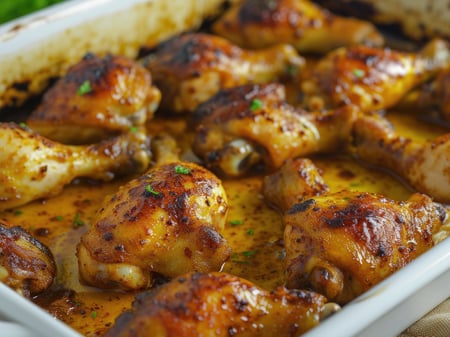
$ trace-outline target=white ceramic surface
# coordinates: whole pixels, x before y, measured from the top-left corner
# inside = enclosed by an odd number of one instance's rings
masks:
[[[433,308],[450,296],[450,238],[440,243],[405,267],[344,307],[341,311],[334,315],[306,334],[305,337],[320,337],[324,336],[343,337],[357,336],[362,337],[384,337],[395,336],[419,319]]]
[[[12,335],[6,334],[0,327],[0,336],[11,337],[15,334],[21,334],[26,336],[27,330],[32,331],[34,337],[47,337],[51,336],[66,337],[81,337],[81,335],[69,327],[46,312],[30,301],[21,296],[2,283],[0,281],[0,315],[7,318],[12,322],[20,323],[23,329],[18,328],[16,325],[5,322],[0,322]]]

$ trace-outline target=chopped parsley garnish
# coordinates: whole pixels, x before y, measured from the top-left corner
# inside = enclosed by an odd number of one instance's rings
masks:
[[[24,213],[23,212],[22,210],[15,210],[14,213],[15,216],[18,216]]]
[[[245,251],[241,253],[243,256],[248,257],[255,255],[257,252],[255,251]]]
[[[89,80],[85,80],[79,87],[77,92],[79,96],[80,95],[84,95],[88,93],[92,92],[92,88],[90,83]]]
[[[159,195],[160,193],[154,190],[151,185],[149,185],[149,184],[145,186],[145,194],[150,195]]]
[[[286,66],[286,71],[289,75],[293,76],[297,74],[299,70],[299,68],[295,65],[291,65],[293,64]]]
[[[249,228],[246,233],[248,233],[246,234],[250,236],[254,235],[254,229],[253,228]]]
[[[190,174],[191,170],[188,168],[180,165],[176,165],[178,166],[175,166],[175,171],[177,174],[181,174],[186,175]]]
[[[251,111],[255,111],[262,108],[264,104],[263,103],[262,101],[256,98],[257,99],[253,99],[250,104],[250,109]]]
[[[352,72],[354,76],[360,78],[364,76],[365,76],[365,71],[361,69],[356,69],[358,68],[355,69],[354,68]]]
[[[245,251],[238,253],[236,252],[231,255],[231,261],[237,263],[244,264],[248,264],[250,263],[249,259],[257,253],[257,251]]]
[[[139,128],[136,126],[131,126],[130,128],[130,132],[134,133],[138,132]]]
[[[92,311],[90,315],[91,317],[91,318],[95,319],[97,316],[97,312],[96,311]]]
[[[85,223],[81,218],[81,214],[78,212],[77,212],[73,221],[73,226],[76,227],[81,227],[85,225]]]
[[[237,219],[233,219],[235,220],[230,220],[229,223],[233,226],[237,226],[242,224],[243,222],[244,221]]]
[[[58,215],[53,218],[57,221],[62,221],[63,220],[63,216],[59,215]]]
[[[24,122],[20,122],[19,125],[22,129],[26,130],[30,130],[30,129],[26,123]]]

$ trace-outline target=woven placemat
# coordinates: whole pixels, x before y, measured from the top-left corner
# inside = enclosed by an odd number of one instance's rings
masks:
[[[397,337],[450,337],[450,297],[448,299],[435,308],[425,316],[419,320],[407,329],[401,334]]]

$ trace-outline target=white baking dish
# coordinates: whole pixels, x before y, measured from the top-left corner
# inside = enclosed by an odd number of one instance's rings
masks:
[[[12,101],[20,101],[30,95],[38,93],[44,88],[49,77],[60,75],[70,65],[80,60],[86,52],[122,54],[134,58],[142,45],[151,46],[172,35],[200,25],[204,19],[218,12],[224,0],[197,0],[193,1],[175,0],[129,0],[125,1],[103,0],[70,0],[0,26],[0,107]],[[12,87],[18,83],[22,84],[28,82],[27,89],[16,90]]]
[[[155,43],[170,35],[198,25],[206,16],[215,12],[222,1],[200,0],[193,1],[139,0],[118,1],[114,0],[72,0],[0,27],[0,107],[11,99],[12,83],[30,81],[29,90],[24,97],[39,91],[48,77],[56,76],[87,51],[121,53],[134,57],[143,43]],[[395,336],[438,304],[450,296],[450,239],[447,239],[409,265],[349,304],[342,310],[305,335],[309,337],[326,336]],[[11,337],[48,336],[76,337],[80,335],[4,285],[0,283],[0,317],[20,323],[0,322],[0,334]],[[159,27],[160,22],[166,22],[165,29]],[[176,12],[172,9],[177,6],[182,8]]]

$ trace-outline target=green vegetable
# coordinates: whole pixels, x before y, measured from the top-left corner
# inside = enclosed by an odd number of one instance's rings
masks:
[[[245,251],[241,253],[243,256],[248,257],[255,255],[257,252],[258,251]]]
[[[154,190],[151,185],[146,185],[145,188],[145,193],[149,195],[159,195],[160,193]]]
[[[175,168],[175,172],[178,174],[188,175],[191,171],[189,168],[184,167],[180,165],[177,165]]]
[[[248,260],[258,252],[256,251],[244,251],[242,252],[236,252],[232,253],[231,257],[231,261],[235,263],[244,264],[249,264],[250,262],[250,260]]]
[[[353,69],[353,71],[352,71],[354,76],[360,78],[364,76],[365,76],[365,71],[361,69]]]
[[[92,92],[92,88],[90,82],[87,80],[86,80],[79,86],[78,91],[78,95],[83,95]]]
[[[54,4],[62,2],[64,0],[4,0],[0,2],[0,23],[4,23],[11,20],[25,15],[41,9]]]
[[[233,226],[241,225],[243,222],[244,221],[237,219],[233,219],[235,220],[230,220],[229,223]]]
[[[73,226],[76,227],[80,227],[85,225],[84,221],[81,218],[81,213],[77,212],[73,221]]]
[[[254,111],[262,108],[264,104],[263,103],[261,100],[257,99],[253,99],[250,105],[251,112],[252,111]]]

